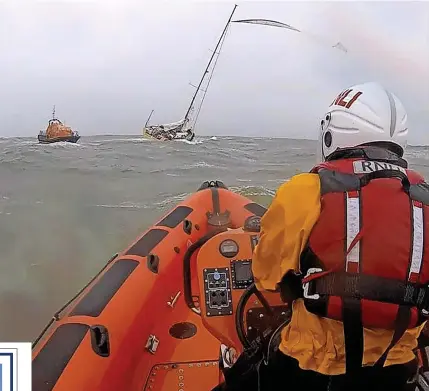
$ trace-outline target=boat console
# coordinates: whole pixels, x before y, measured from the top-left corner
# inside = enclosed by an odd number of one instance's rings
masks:
[[[252,256],[259,237],[260,217],[252,216],[243,228],[230,230],[215,235],[202,245],[197,257],[197,267],[200,296],[200,311],[204,325],[221,343],[234,348],[237,352],[241,352],[245,346],[262,334],[268,327],[275,328],[286,321],[290,315],[289,308],[282,302],[279,293],[260,293],[254,288],[252,270]],[[256,292],[257,296],[251,294]]]

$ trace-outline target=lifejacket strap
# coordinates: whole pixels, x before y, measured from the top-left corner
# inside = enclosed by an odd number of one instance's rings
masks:
[[[362,368],[364,349],[364,332],[362,323],[361,308],[361,303],[359,299],[348,297],[342,297],[342,312],[344,333],[345,349],[346,373],[355,373]]]
[[[389,345],[385,351],[373,366],[379,367],[383,367],[388,355],[389,351],[397,344],[404,334],[408,328],[409,323],[411,318],[411,308],[403,305],[399,306],[397,315],[395,320],[395,324],[394,333],[391,341]]]
[[[307,290],[309,295],[313,295],[317,294],[327,296],[348,297],[358,299],[364,299],[414,307],[418,308],[425,316],[428,312],[429,308],[429,287],[426,285],[417,284],[400,280],[358,273],[350,273],[343,271],[338,272],[320,273],[320,276],[314,275],[314,278],[307,282],[309,286]]]
[[[346,374],[355,374],[363,367],[364,343],[364,333],[361,314],[361,303],[359,299],[344,297],[342,306],[343,310],[343,320],[345,347]],[[389,345],[374,365],[374,367],[383,367],[387,358],[389,351],[397,344],[404,334],[408,327],[411,316],[411,308],[404,306],[399,306],[397,316],[395,320],[395,325],[393,337]]]
[[[379,170],[364,175],[360,177],[360,183],[361,187],[366,186],[370,181],[375,179],[390,178],[396,178],[400,179],[405,192],[409,193],[410,188],[411,184],[406,174],[398,170],[392,170],[387,169],[383,170]]]

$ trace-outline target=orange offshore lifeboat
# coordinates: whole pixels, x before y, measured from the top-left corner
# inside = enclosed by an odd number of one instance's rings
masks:
[[[59,142],[65,142],[76,143],[80,139],[80,135],[77,131],[73,131],[69,126],[65,126],[60,120],[55,117],[55,106],[53,106],[52,120],[49,120],[48,125],[45,131],[40,131],[38,137],[39,143],[44,144],[49,144]]]
[[[262,296],[254,287],[251,266],[253,249],[257,243],[261,217],[267,209],[227,189],[221,181],[203,183],[199,190],[177,206],[146,231],[128,248],[113,257],[93,280],[56,314],[33,345],[32,377],[33,391],[120,391],[195,391],[210,390],[223,380],[223,375],[232,365],[240,354],[264,333],[285,324],[290,316],[288,308],[276,293],[266,293]]]
[[[54,118],[49,121],[48,126],[45,132],[40,131],[38,138],[39,143],[45,144],[49,144],[59,142],[65,142],[76,143],[81,138],[77,131],[73,131],[70,127],[65,126],[60,120]]]

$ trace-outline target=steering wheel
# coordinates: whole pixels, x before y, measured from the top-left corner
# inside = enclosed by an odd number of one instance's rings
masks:
[[[249,337],[244,326],[244,311],[247,303],[252,295],[256,296],[262,305],[270,319],[274,321],[276,317],[275,313],[266,299],[258,289],[256,288],[255,283],[252,283],[245,291],[240,298],[239,302],[238,302],[235,316],[236,330],[239,338],[244,348],[250,348],[252,342]],[[271,331],[270,329],[265,331]]]

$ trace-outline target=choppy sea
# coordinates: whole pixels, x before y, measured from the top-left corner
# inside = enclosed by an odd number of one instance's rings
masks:
[[[165,212],[193,192],[206,180],[221,180],[230,188],[264,205],[268,205],[278,186],[293,175],[310,169],[315,162],[316,141],[261,138],[216,137],[198,138],[192,142],[161,143],[134,137],[95,136],[82,138],[78,144],[61,143],[41,146],[36,140],[22,138],[0,139],[0,341],[29,341],[34,339],[56,310],[79,290],[105,263],[113,254],[121,250]],[[429,147],[410,147],[406,155],[411,167],[429,177]]]

